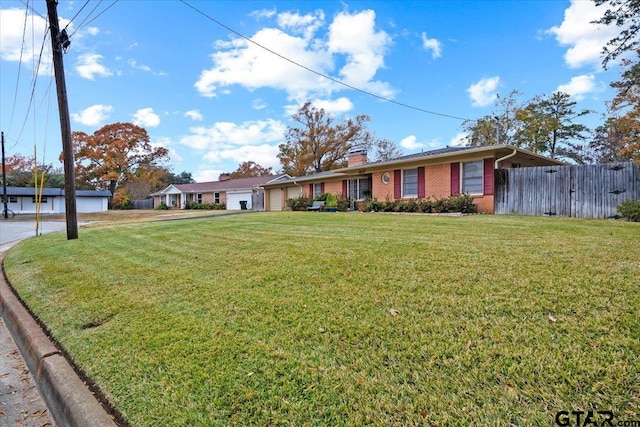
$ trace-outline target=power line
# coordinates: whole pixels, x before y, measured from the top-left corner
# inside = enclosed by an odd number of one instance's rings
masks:
[[[38,75],[41,62],[44,50],[45,43],[47,39],[49,32],[49,27],[45,30],[42,44],[38,58],[37,64],[34,70],[34,73],[32,81],[31,92],[29,102],[23,123],[15,144],[11,148],[11,149],[17,145],[20,139],[25,128],[34,99],[37,80]]]
[[[75,19],[89,3],[89,0],[86,0],[84,4],[76,13],[67,24],[65,27],[62,31],[65,31],[72,23]]]
[[[19,60],[17,77],[16,81],[16,85],[12,110],[10,118],[9,128],[8,132],[12,131],[11,130],[14,117],[15,110],[17,102],[17,96],[18,94],[20,77],[22,65],[22,60],[25,42],[25,38],[27,22],[28,14],[28,2],[25,9],[25,17],[23,27],[23,31],[21,48]]]
[[[118,2],[120,0],[115,0],[108,6],[94,17],[92,19],[85,23],[85,21],[89,18],[102,2],[104,0],[100,0],[98,4],[94,7],[84,20],[79,24],[77,29],[69,36],[70,38],[79,30],[84,27],[89,25],[90,24],[95,20],[98,18]]]
[[[231,28],[190,4],[185,0],[178,0],[199,14],[234,34],[280,58],[308,71],[338,84],[372,97],[407,108],[429,114],[464,121],[469,120],[464,118],[443,113],[436,112],[417,107],[390,99],[373,93],[354,86],[332,77],[301,64],[259,43]]]

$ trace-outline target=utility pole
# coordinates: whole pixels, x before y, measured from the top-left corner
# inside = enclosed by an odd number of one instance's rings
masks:
[[[67,232],[67,239],[69,240],[78,238],[78,233],[74,166],[73,149],[71,133],[70,121],[63,62],[63,48],[68,47],[69,43],[68,37],[65,30],[60,33],[57,10],[58,0],[46,0],[48,13],[52,46],[55,77],[59,110],[63,151],[63,157],[65,184],[64,189]]]
[[[1,132],[1,144],[2,166],[2,172],[3,192],[2,197],[3,195],[3,215],[6,220],[8,217],[8,201],[6,179],[6,175],[5,152],[5,143],[4,132]]]
[[[499,116],[495,116],[496,124],[496,144],[499,145],[500,143],[500,121]]]

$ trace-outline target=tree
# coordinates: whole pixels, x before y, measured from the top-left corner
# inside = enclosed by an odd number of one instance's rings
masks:
[[[640,62],[634,62],[628,59],[623,59],[622,64],[624,70],[621,76],[621,80],[610,84],[616,91],[616,95],[609,105],[609,109],[611,116],[608,121],[609,126],[619,140],[616,141],[619,149],[618,154],[624,158],[631,159],[640,163]],[[640,48],[636,52],[639,59],[640,57]]]
[[[386,139],[381,139],[376,142],[376,150],[375,161],[385,161],[393,159],[402,156],[402,152],[397,146],[394,142]]]
[[[169,173],[169,179],[167,183],[168,184],[188,184],[195,183],[195,180],[193,178],[191,173],[186,171],[184,171],[179,174],[177,174]]]
[[[599,24],[609,25],[613,24],[621,28],[620,33],[609,41],[602,51],[604,58],[602,64],[605,69],[608,63],[624,53],[630,51],[637,49],[640,45],[640,40],[638,40],[638,35],[640,31],[640,1],[636,0],[593,0],[597,6],[607,5],[607,9],[604,13],[603,17],[591,22]]]
[[[582,154],[583,142],[588,138],[589,130],[585,125],[573,122],[578,118],[590,114],[590,110],[575,111],[576,101],[572,101],[569,94],[561,92],[555,92],[550,98],[538,97],[515,114],[519,124],[519,128],[514,138],[518,146],[524,147],[536,152],[545,154],[553,158],[562,157],[573,159],[579,163],[583,163]]]
[[[5,161],[7,181],[7,186],[26,187],[34,187],[35,183],[34,168],[36,162],[33,156],[28,157],[20,154],[6,157]],[[44,186],[52,188],[64,188],[64,176],[60,168],[56,168],[53,164],[41,164],[36,167],[38,177],[45,175]],[[38,178],[38,187],[41,183],[40,178]]]
[[[517,98],[522,95],[520,91],[514,90],[505,97],[497,96],[494,109],[491,115],[486,115],[477,120],[466,120],[462,125],[463,130],[467,133],[467,142],[469,146],[480,146],[501,144],[514,145],[518,144],[512,139],[517,129],[517,122],[516,113],[519,108]]]
[[[615,126],[615,120],[610,118],[602,125],[597,127],[593,133],[593,137],[588,146],[589,153],[592,161],[596,163],[624,162],[632,160],[631,158],[622,154],[623,143],[623,137],[621,133]]]
[[[308,100],[292,117],[293,121],[297,123],[298,127],[289,127],[286,136],[286,143],[280,144],[278,157],[283,167],[283,171],[293,176],[299,176],[311,173],[325,171],[345,166],[347,153],[353,149],[369,149],[372,144],[372,136],[364,124],[370,120],[369,116],[362,114],[358,115],[353,119],[349,118],[338,120],[326,113],[324,109],[315,107]]]
[[[153,147],[145,129],[130,123],[115,123],[104,126],[92,135],[88,135],[83,132],[73,132],[72,137],[76,167],[76,174],[80,187],[84,184],[97,188],[106,188],[114,194],[117,186],[135,173],[138,168],[154,166],[161,161],[168,160],[168,150],[163,147]]]
[[[268,175],[272,175],[272,168],[270,167],[266,168],[252,161],[246,161],[241,163],[235,171],[227,173],[230,179],[244,178],[251,177],[256,177]]]

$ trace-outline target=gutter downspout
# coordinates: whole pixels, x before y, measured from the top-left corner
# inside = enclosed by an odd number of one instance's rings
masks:
[[[499,167],[499,162],[503,161],[516,155],[517,153],[517,149],[514,148],[514,151],[511,153],[503,157],[496,160],[494,165],[494,169],[498,169]]]

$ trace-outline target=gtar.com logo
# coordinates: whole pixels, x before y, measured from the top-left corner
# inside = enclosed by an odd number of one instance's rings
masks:
[[[574,426],[578,427],[593,426],[608,426],[613,427],[618,424],[614,424],[614,416],[613,411],[594,411],[590,410],[588,411],[559,411],[555,417],[555,421],[558,426],[565,427]]]

